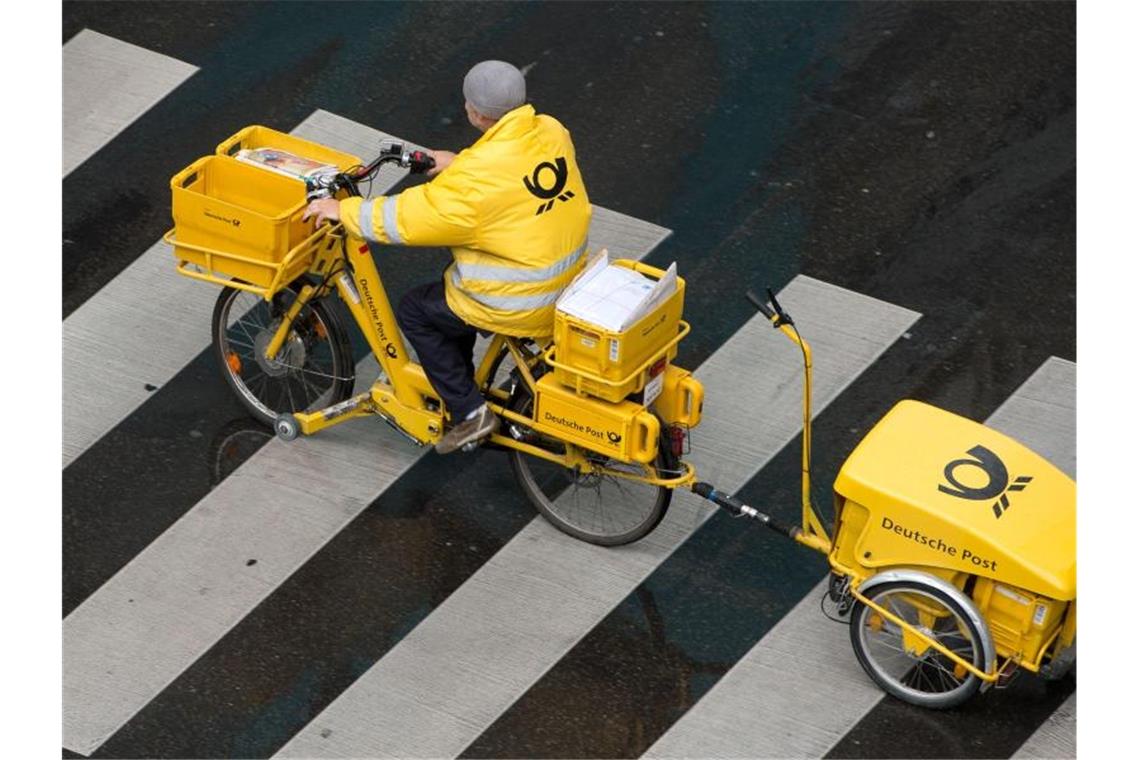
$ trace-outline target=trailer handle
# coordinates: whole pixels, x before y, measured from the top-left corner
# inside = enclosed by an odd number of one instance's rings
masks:
[[[776,316],[775,313],[770,306],[759,298],[752,290],[748,290],[745,295],[751,303],[770,321]]]

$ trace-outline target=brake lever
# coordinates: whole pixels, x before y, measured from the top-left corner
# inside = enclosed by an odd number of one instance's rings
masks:
[[[429,170],[435,167],[436,163],[433,157],[425,151],[419,150],[415,150],[404,154],[401,164],[409,167],[411,173],[416,174],[424,173]]]

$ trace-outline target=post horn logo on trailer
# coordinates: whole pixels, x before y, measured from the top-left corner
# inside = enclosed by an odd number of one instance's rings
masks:
[[[998,497],[991,507],[996,518],[1000,518],[1010,506],[1009,492],[1023,491],[1033,478],[1029,476],[1019,476],[1010,485],[1008,470],[997,454],[983,446],[977,445],[966,452],[971,458],[955,459],[947,464],[943,474],[949,485],[939,485],[937,490],[955,497],[970,500],[986,500]],[[956,469],[965,466],[980,468],[988,477],[987,483],[980,487],[971,487],[963,485],[955,476]]]
[[[553,207],[555,199],[565,202],[573,198],[575,194],[570,190],[563,192],[568,178],[568,168],[565,158],[557,157],[554,163],[548,162],[541,162],[534,169],[530,177],[523,177],[523,182],[527,190],[533,195],[546,202],[539,204],[535,215],[540,215]],[[548,188],[543,186],[541,178],[544,169],[552,172],[554,176],[554,184]]]

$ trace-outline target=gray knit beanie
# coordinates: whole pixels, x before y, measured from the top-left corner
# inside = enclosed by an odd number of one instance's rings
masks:
[[[497,119],[525,102],[526,98],[525,80],[518,68],[506,62],[495,60],[487,60],[473,66],[465,77],[463,84],[463,94],[467,101],[480,113],[489,118]]]

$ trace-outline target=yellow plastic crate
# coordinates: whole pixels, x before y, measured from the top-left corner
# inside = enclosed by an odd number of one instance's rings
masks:
[[[327,229],[316,230],[312,222],[300,221],[306,207],[304,182],[226,157],[214,155],[201,158],[172,178],[172,211],[175,227],[166,239],[173,245],[180,272],[191,274],[183,265],[191,263],[207,271],[206,279],[236,278],[256,287],[259,292],[273,290],[305,272]]]
[[[339,170],[343,171],[361,163],[360,159],[353,155],[332,149],[332,148],[260,125],[252,125],[241,130],[218,145],[216,149],[216,155],[234,156],[241,150],[267,147],[284,151],[320,162],[337,166]]]
[[[547,363],[554,367],[554,379],[584,395],[595,396],[614,403],[645,389],[651,368],[656,369],[655,378],[662,368],[654,366],[663,359],[670,361],[676,356],[678,343],[690,329],[682,319],[685,284],[683,278],[677,277],[677,290],[670,298],[625,331],[613,332],[561,312],[555,311],[554,343],[545,356]],[[653,279],[660,279],[666,272],[634,260],[614,260],[613,264],[632,269]]]
[[[218,284],[226,284],[252,291],[267,298],[309,269],[318,246],[328,240],[327,228],[315,229],[312,224],[299,221],[305,209],[305,185],[301,180],[231,158],[242,149],[271,147],[344,169],[360,164],[359,157],[259,125],[243,128],[217,146],[215,155],[200,159],[171,178],[172,208],[175,225],[163,238],[173,246],[179,272],[184,275]]]

